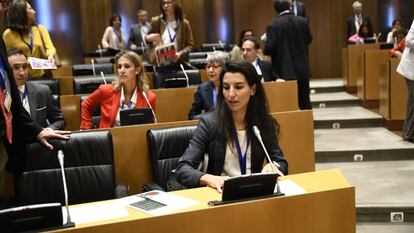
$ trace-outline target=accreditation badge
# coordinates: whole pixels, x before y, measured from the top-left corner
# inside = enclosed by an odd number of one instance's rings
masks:
[[[10,93],[5,90],[4,93],[5,91],[5,96],[4,105],[8,113],[9,111],[10,113],[11,108],[12,100]]]

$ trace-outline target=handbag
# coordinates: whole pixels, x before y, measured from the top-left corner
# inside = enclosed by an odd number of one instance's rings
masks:
[[[45,44],[44,40],[43,35],[39,27],[37,26],[36,26],[40,34],[42,42],[42,46],[40,48],[42,58],[47,59],[48,59],[48,57],[46,53]],[[58,68],[62,66],[61,61],[57,53],[57,52],[53,55],[55,62],[55,64]]]

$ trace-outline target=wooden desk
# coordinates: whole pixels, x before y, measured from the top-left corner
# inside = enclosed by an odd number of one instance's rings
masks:
[[[357,78],[357,95],[362,101],[362,106],[369,108],[378,108],[379,104],[379,84],[380,68],[380,64],[388,62],[390,58],[389,50],[381,50],[373,49],[371,50],[366,50],[364,53],[364,63],[365,71],[363,76],[359,75]]]
[[[220,199],[220,195],[214,190],[208,187],[178,191],[173,193],[186,197],[197,200],[199,204],[168,215],[160,216],[152,216],[131,208],[127,208],[129,216],[100,222],[80,224],[73,228],[64,229],[61,231],[80,232],[178,232],[184,233],[189,232],[205,232],[226,233],[233,232],[250,233],[254,232],[317,233],[354,233],[356,221],[355,202],[355,188],[350,185],[338,169],[328,170],[287,176],[280,179],[290,179],[309,192],[301,195],[270,198],[214,207],[208,206],[207,201]],[[105,201],[109,203],[114,201]],[[91,204],[82,204],[86,206]]]
[[[357,92],[357,83],[358,77],[363,77],[365,71],[364,60],[364,51],[372,49],[378,49],[380,44],[365,44],[363,45],[350,45],[343,49],[342,55],[343,61],[342,59],[343,65],[343,77],[345,86],[348,92],[353,93]]]
[[[399,59],[393,58],[388,62],[381,64],[379,78],[380,76],[380,102],[379,111],[382,116],[387,120],[387,127],[393,130],[401,130],[403,122],[405,118],[407,98],[408,98],[408,93],[407,88],[404,77],[403,77],[396,72],[399,63]]]

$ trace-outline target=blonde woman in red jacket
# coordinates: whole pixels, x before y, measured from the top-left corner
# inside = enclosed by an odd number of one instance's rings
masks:
[[[100,87],[94,92],[82,103],[81,118],[81,124],[80,129],[84,130],[92,128],[92,121],[91,119],[92,113],[96,107],[100,105],[101,111],[101,117],[99,125],[99,128],[108,128],[118,126],[120,126],[120,111],[124,109],[135,108],[150,108],[145,98],[143,93],[145,93],[152,108],[155,109],[156,105],[156,98],[154,93],[149,90],[148,82],[141,57],[132,51],[123,51],[116,56],[117,81],[111,84],[100,85]]]

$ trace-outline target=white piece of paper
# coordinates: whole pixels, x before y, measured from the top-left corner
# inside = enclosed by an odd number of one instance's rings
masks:
[[[113,219],[120,218],[128,216],[128,212],[126,208],[122,205],[120,205],[114,202],[109,203],[104,203],[92,204],[81,206],[69,206],[69,210],[71,217],[71,219],[76,225],[86,223],[101,221]],[[66,208],[62,206],[63,216],[63,220],[66,224],[67,216]]]
[[[285,194],[285,196],[299,195],[302,194],[307,193],[304,189],[291,180],[289,179],[285,180],[282,180],[278,181],[278,183],[280,187],[281,192]]]
[[[32,57],[28,57],[29,65],[30,63],[31,68],[35,70],[38,69],[57,69],[57,66],[53,63],[48,60],[49,59],[43,59]]]
[[[158,191],[152,191],[131,196],[125,198],[119,199],[117,201],[132,208],[137,209],[146,213],[157,216],[162,215],[168,214],[176,211],[182,209],[198,204],[199,202],[195,200],[190,199],[176,195],[156,190]]]

